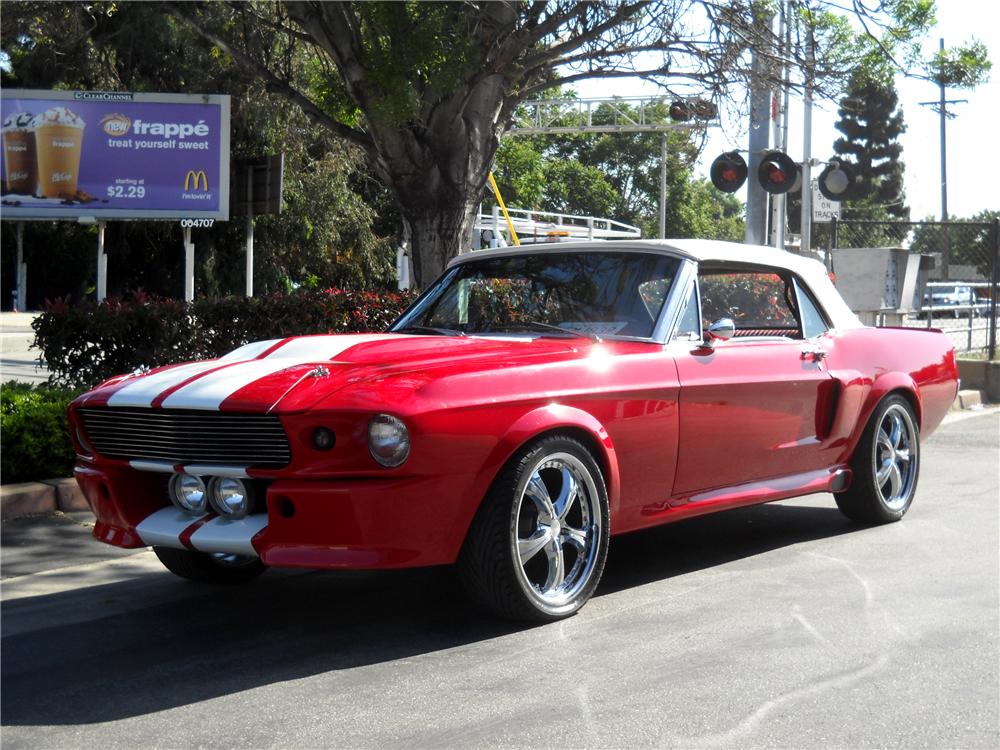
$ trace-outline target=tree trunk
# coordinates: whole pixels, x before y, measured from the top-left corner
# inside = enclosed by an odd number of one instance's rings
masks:
[[[478,203],[461,202],[455,205],[439,206],[432,210],[416,212],[404,211],[404,220],[409,226],[414,283],[416,288],[423,290],[442,273],[449,260],[461,252],[470,249],[465,246],[476,217]]]
[[[480,81],[469,91],[455,92],[441,98],[432,106],[422,126],[387,127],[372,124],[374,143],[370,152],[377,170],[394,194],[411,234],[414,285],[423,289],[438,277],[450,259],[465,250],[503,129],[501,111],[505,98],[504,80],[494,74]]]

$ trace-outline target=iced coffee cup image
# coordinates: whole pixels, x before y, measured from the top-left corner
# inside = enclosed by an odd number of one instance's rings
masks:
[[[33,195],[37,184],[36,146],[32,114],[27,112],[18,112],[10,115],[4,119],[2,126],[2,135],[4,154],[5,177],[8,192],[23,195]]]
[[[66,107],[58,106],[49,109],[35,117],[34,124],[38,170],[39,193],[44,198],[74,199],[77,191],[82,143],[85,123],[81,118]]]

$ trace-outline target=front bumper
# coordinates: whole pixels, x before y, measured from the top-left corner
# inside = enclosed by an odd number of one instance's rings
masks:
[[[79,465],[74,473],[97,519],[93,535],[99,540],[120,547],[162,546],[241,555],[256,554],[267,565],[282,567],[373,569],[413,567],[454,563],[479,502],[471,490],[475,476],[470,474],[382,479],[276,479],[267,487],[266,512],[235,521],[210,515],[199,518],[183,513],[170,504],[165,491],[166,475],[135,470],[129,467],[102,468]]]

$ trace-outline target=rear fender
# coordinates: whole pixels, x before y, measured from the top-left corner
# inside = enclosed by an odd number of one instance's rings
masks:
[[[849,440],[850,454],[852,454],[869,420],[880,402],[891,393],[898,391],[907,398],[916,415],[918,427],[923,423],[923,405],[918,386],[911,376],[905,373],[893,372],[879,375],[872,384],[859,412],[858,418],[853,431]]]

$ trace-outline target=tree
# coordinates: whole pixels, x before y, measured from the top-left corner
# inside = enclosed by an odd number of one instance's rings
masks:
[[[902,111],[898,107],[898,98],[890,69],[882,75],[872,75],[860,69],[850,76],[845,96],[841,100],[836,127],[844,136],[835,141],[833,148],[836,155],[856,168],[856,177],[843,207],[843,218],[875,220],[891,219],[905,221],[909,219],[909,208],[905,205],[904,178],[904,165],[900,158],[903,146],[897,141],[905,130]]]
[[[957,47],[940,49],[925,67],[928,77],[936,83],[949,87],[972,89],[988,80],[992,66],[986,46],[977,40],[973,39]]]
[[[268,87],[295,102],[318,123],[366,150],[377,174],[394,195],[411,243],[416,282],[423,286],[436,276],[468,235],[500,138],[518,105],[548,89],[587,78],[643,77],[660,82],[667,90],[723,95],[733,83],[749,80],[749,50],[773,50],[774,34],[765,18],[773,11],[757,0],[732,0],[722,3],[685,0],[614,0],[586,3],[569,0],[533,2],[312,2],[205,4],[169,3],[167,7],[223,52],[261,77]],[[886,0],[871,11],[868,4],[853,4],[874,37],[879,22],[892,26],[880,43],[905,43],[928,17],[929,0]],[[846,23],[813,23],[820,37],[816,62],[807,62],[799,47],[787,52],[794,66],[811,66],[817,86],[844,75],[854,58],[844,44]],[[312,80],[304,87],[290,75],[288,62],[303,44],[314,52]],[[796,0],[796,12],[827,19],[836,3]],[[762,75],[773,85],[781,80],[779,61],[775,57]]]

